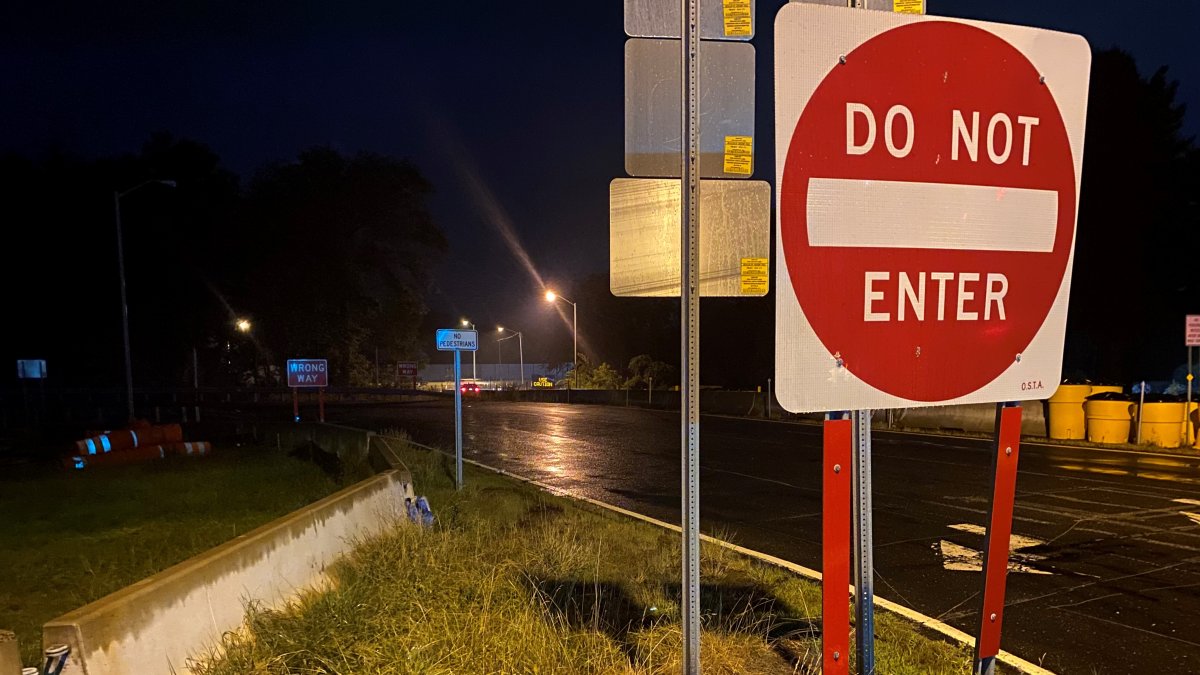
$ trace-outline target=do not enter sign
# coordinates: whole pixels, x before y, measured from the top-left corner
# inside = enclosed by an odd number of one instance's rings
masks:
[[[1087,43],[1078,36],[1013,26],[788,3],[777,18],[777,179],[779,226],[777,240],[777,379],[781,404],[794,411],[854,409],[1047,398],[1059,382],[1077,209],[1090,53]]]

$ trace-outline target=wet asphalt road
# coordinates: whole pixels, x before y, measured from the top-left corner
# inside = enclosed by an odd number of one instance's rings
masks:
[[[1025,443],[1021,450],[1013,534],[1029,538],[1015,554],[1024,567],[1009,574],[1002,647],[1060,673],[1200,673],[1200,459]],[[873,451],[877,593],[975,635],[981,575],[971,570],[972,552],[981,549],[990,493],[988,441],[875,431]],[[581,494],[671,522],[679,521],[680,470],[678,413],[598,406],[475,401],[464,405],[465,456]],[[736,543],[820,569],[820,426],[707,416],[701,422],[701,503],[703,531],[720,530]],[[453,449],[453,410],[448,402],[334,410],[330,420],[378,429],[403,428],[418,442]]]

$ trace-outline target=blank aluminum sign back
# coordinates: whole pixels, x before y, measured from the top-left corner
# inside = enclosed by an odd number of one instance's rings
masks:
[[[644,177],[679,177],[681,173],[681,41],[666,39],[631,39],[625,43],[625,168],[628,175]],[[700,173],[703,178],[749,178],[752,172],[736,173],[725,171],[726,138],[731,137],[754,137],[754,115],[755,49],[748,43],[702,41],[699,54],[700,116]]]
[[[701,0],[699,5],[700,38],[706,40],[751,40],[754,35],[755,0],[742,1],[734,0]],[[681,3],[677,0],[624,0],[624,32],[632,37],[667,38],[680,38],[681,28]],[[743,23],[736,22],[738,12],[746,12]]]
[[[680,181],[673,179],[618,179],[610,183],[610,289],[614,295],[629,297],[679,297],[681,273],[681,226]],[[769,277],[767,266],[770,248],[770,186],[764,181],[736,181],[702,180],[700,184],[700,295],[704,297],[758,297],[766,295]]]

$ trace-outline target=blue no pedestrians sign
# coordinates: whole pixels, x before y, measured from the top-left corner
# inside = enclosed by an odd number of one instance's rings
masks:
[[[474,330],[446,329],[437,329],[436,338],[437,349],[441,351],[478,351],[478,333]]]

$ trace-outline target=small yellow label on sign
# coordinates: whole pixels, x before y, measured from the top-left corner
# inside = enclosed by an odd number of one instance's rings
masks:
[[[897,13],[924,14],[924,0],[893,0],[893,11]]]
[[[723,0],[724,35],[728,37],[737,36],[752,36],[752,24],[750,4],[750,0]]]
[[[741,295],[761,296],[766,295],[769,289],[769,258],[742,258],[740,266],[740,289]]]
[[[743,175],[752,175],[752,136],[725,136],[723,169],[725,173]]]

